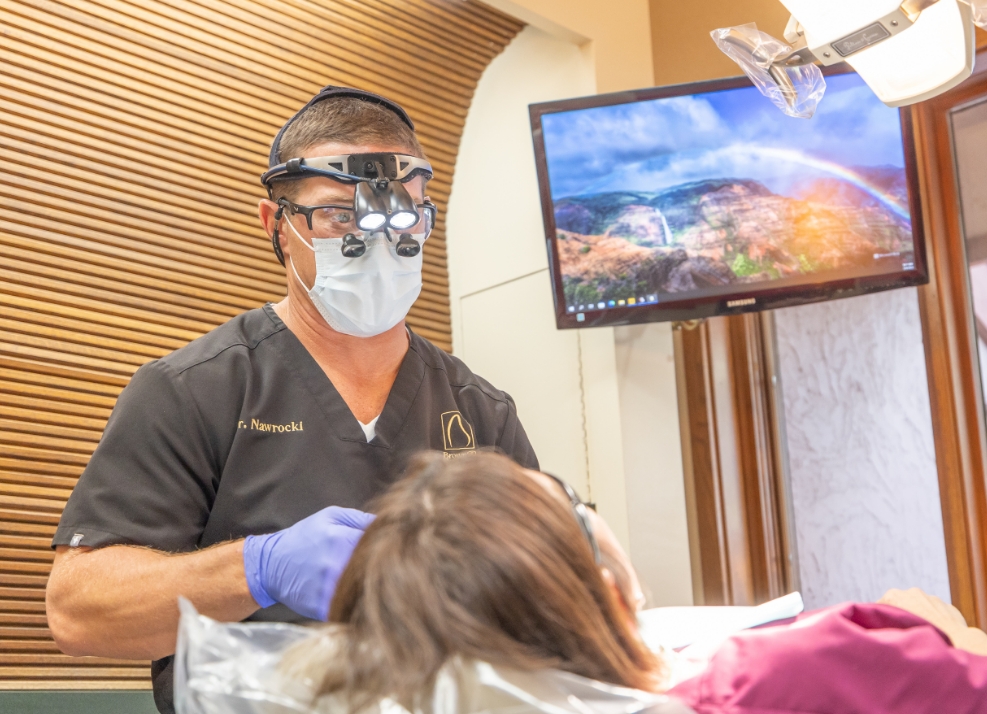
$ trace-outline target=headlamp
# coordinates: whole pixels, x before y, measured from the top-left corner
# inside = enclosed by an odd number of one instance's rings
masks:
[[[389,216],[388,224],[398,230],[405,230],[417,224],[420,218],[416,204],[403,184],[393,183],[389,186],[388,199],[388,212]]]
[[[354,208],[357,226],[363,231],[372,231],[381,228],[387,221],[387,211],[384,192],[378,189],[373,182],[357,184],[354,200]]]
[[[269,170],[262,175],[261,180],[272,197],[274,183],[312,177],[324,177],[342,183],[356,185],[353,208],[356,227],[367,233],[391,230],[399,232],[404,243],[404,232],[420,223],[422,215],[417,204],[403,184],[417,176],[423,176],[426,181],[432,178],[432,168],[427,160],[415,156],[385,153],[356,154],[292,159]],[[409,258],[421,249],[416,242],[408,238],[416,246],[398,244],[399,254]],[[276,253],[283,264],[278,238],[279,232],[276,227],[273,238]],[[356,257],[355,246],[349,246],[350,250],[343,253]],[[355,235],[353,241],[361,241]]]
[[[400,182],[384,180],[376,181],[360,182],[355,189],[354,208],[357,226],[363,231],[373,231],[382,229],[386,226],[399,231],[403,231],[417,224],[420,219],[417,206],[407,190]]]
[[[270,169],[261,176],[261,182],[268,190],[269,198],[273,199],[273,183],[277,181],[292,180],[314,176],[323,176],[339,182],[361,185],[375,179],[379,182],[386,180],[380,187],[384,205],[381,213],[379,203],[364,191],[361,200],[367,199],[365,212],[361,216],[360,229],[366,231],[381,230],[388,221],[395,230],[404,230],[417,224],[423,218],[414,203],[404,200],[407,193],[400,184],[420,175],[427,181],[432,178],[432,168],[428,161],[419,157],[399,154],[375,153],[317,157],[308,159],[295,158],[282,163],[281,154],[281,141],[291,126],[312,107],[321,102],[339,99],[357,99],[390,111],[413,133],[416,127],[406,111],[393,101],[377,94],[356,88],[329,85],[323,88],[283,125],[272,142],[269,157]],[[279,241],[279,227],[285,208],[282,203],[276,214],[276,225],[272,235],[273,248],[281,264],[286,265]],[[426,237],[434,222],[435,208],[426,197],[424,213],[427,221]],[[402,255],[410,251],[410,246],[406,249]]]

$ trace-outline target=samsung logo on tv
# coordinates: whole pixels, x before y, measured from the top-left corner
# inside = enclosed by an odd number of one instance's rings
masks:
[[[752,298],[737,299],[733,300],[729,300],[725,303],[728,308],[752,305],[756,303],[756,299],[752,297]]]

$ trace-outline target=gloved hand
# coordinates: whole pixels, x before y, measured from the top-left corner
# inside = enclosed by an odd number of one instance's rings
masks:
[[[373,522],[375,516],[358,510],[331,506],[316,513],[288,528],[271,534],[246,537],[243,551],[246,578],[251,595],[262,608],[280,602],[299,614],[312,619],[326,621],[331,600],[337,583],[365,529]]]

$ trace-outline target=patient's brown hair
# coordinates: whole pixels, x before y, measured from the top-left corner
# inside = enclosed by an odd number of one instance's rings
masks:
[[[341,667],[323,683],[323,694],[345,690],[366,703],[387,695],[408,706],[429,689],[440,667],[452,654],[521,669],[554,667],[613,684],[652,690],[658,686],[660,667],[655,655],[641,643],[627,621],[627,614],[604,580],[571,509],[509,459],[491,452],[451,459],[432,453],[415,458],[406,476],[376,504],[377,519],[366,531],[337,587],[328,619],[345,625],[347,636]]]

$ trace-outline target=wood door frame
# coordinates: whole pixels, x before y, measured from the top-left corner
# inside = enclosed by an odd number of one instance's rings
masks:
[[[798,569],[792,525],[783,424],[772,312],[712,318],[697,325],[676,322],[674,333],[682,445],[695,603],[709,605],[753,605],[798,589]]]
[[[970,295],[968,267],[959,210],[958,192],[949,115],[950,110],[987,95],[987,50],[980,50],[975,74],[953,90],[912,108],[931,282],[918,290],[923,333],[952,603],[962,612],[967,621],[982,628],[987,627],[987,459],[983,397],[977,352],[977,337]]]

